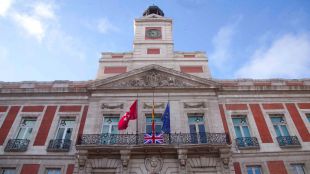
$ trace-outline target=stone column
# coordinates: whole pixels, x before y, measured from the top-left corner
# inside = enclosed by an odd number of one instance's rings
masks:
[[[179,162],[180,166],[179,164],[179,170],[180,174],[186,174],[187,172],[186,164],[187,160],[187,149],[179,149],[177,150]]]

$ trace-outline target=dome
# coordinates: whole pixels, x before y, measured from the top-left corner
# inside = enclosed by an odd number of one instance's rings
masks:
[[[148,9],[145,10],[143,14],[143,16],[146,16],[152,14],[156,14],[161,16],[165,16],[164,15],[163,11],[157,6],[154,5],[150,6],[149,5]]]

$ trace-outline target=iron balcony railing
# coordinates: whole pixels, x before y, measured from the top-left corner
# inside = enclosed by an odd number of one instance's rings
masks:
[[[241,138],[236,138],[236,144],[239,149],[255,148],[259,148],[259,146],[258,139],[255,137],[239,137]]]
[[[71,140],[67,139],[53,139],[51,140],[50,141],[48,145],[47,150],[47,151],[52,152],[68,152],[70,150],[71,144]]]
[[[77,144],[80,145],[130,145],[153,144],[199,144],[222,145],[227,145],[227,135],[224,133],[210,133],[202,132],[200,133],[181,133],[161,134],[157,135],[156,141],[152,143],[152,138],[148,137],[148,134],[106,134],[84,134],[80,139]]]
[[[301,146],[301,145],[297,137],[298,136],[280,136],[276,138],[278,139],[277,140],[278,142],[280,147],[296,147]]]
[[[30,140],[26,139],[10,139],[7,144],[4,150],[6,152],[23,152],[27,151],[27,150]]]

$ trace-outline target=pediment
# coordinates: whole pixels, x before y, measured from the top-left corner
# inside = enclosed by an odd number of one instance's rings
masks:
[[[142,89],[155,88],[211,88],[209,89],[219,88],[220,84],[214,81],[187,74],[157,65],[150,65],[145,67],[133,70],[129,72],[118,75],[105,79],[97,80],[88,87],[91,89],[139,89],[144,88]]]

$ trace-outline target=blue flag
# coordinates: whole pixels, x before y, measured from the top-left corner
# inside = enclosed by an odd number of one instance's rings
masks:
[[[170,129],[170,110],[169,101],[164,112],[161,119],[163,123],[162,129],[161,129],[163,133],[169,134],[171,130]]]

